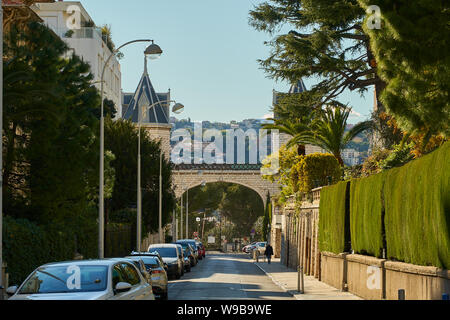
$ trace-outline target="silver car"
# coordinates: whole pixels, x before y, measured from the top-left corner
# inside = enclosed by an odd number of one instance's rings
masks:
[[[162,300],[168,300],[168,278],[167,273],[164,267],[164,263],[157,253],[146,253],[133,253],[129,256],[127,258],[135,260],[136,259],[142,260],[148,272],[150,273],[151,277],[153,292],[156,297]]]
[[[152,287],[144,278],[136,267],[130,262],[123,260],[104,259],[102,260],[88,260],[56,263],[46,264],[36,269],[24,282],[20,287],[11,287],[7,289],[7,294],[11,296],[10,300],[155,300],[152,290]]]

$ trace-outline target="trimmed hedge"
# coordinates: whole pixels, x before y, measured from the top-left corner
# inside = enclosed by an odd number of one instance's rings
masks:
[[[450,270],[450,142],[448,142],[430,154],[409,163],[402,167],[389,170],[385,184],[384,192],[386,211],[385,217],[387,250],[388,258],[419,265],[430,265]]]
[[[348,191],[348,182],[341,182],[332,186],[324,187],[321,191],[320,203],[319,236],[319,243],[320,251],[326,251],[338,254],[348,250],[349,236],[349,230],[348,203],[347,199]]]
[[[383,252],[384,242],[383,244],[384,232],[383,227],[384,211],[382,199],[384,181],[387,173],[385,172],[366,178],[352,180],[350,190],[350,220],[351,242],[352,248],[356,253],[372,255],[381,258]]]
[[[294,182],[295,190],[293,191],[299,191],[306,194],[316,187],[324,186],[339,182],[342,174],[340,164],[332,154],[315,153],[305,156],[298,156],[299,161],[296,163],[291,171],[291,176]],[[328,181],[329,177],[331,177],[331,181]]]
[[[81,225],[77,228],[69,228],[63,229],[55,225],[40,226],[25,219],[15,219],[5,215],[3,223],[4,231],[3,241],[4,259],[7,264],[7,271],[10,277],[10,284],[21,284],[25,279],[33,270],[41,265],[52,262],[72,260],[77,251],[86,258],[93,258],[97,256],[97,237],[98,233],[96,224],[92,222]]]

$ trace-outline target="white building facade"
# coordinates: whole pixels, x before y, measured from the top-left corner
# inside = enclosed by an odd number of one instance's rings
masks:
[[[100,91],[101,85],[101,74],[106,61],[111,53],[106,43],[102,38],[102,33],[100,28],[96,27],[94,22],[79,1],[61,1],[52,3],[36,3],[31,6],[31,9],[44,20],[44,21],[61,39],[65,41],[75,54],[83,58],[84,61],[90,64],[92,73],[94,77],[93,83]],[[121,72],[120,64],[115,55],[110,61],[105,72],[104,81],[104,94],[106,98],[113,101],[116,107],[116,119],[121,117],[122,113]]]

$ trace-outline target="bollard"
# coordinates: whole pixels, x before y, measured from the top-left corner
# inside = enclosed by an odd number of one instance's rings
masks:
[[[298,290],[297,290],[300,294],[304,294],[304,281],[303,268],[302,266],[298,266]]]
[[[398,292],[398,300],[405,300],[405,290],[403,289],[399,289]]]
[[[446,293],[445,293],[443,294],[442,295],[442,300],[450,300],[449,297],[450,296]]]

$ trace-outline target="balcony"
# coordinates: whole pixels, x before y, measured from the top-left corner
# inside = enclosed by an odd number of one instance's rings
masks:
[[[97,39],[102,40],[102,33],[100,28],[94,27],[83,27],[85,28],[75,29],[64,29],[56,30],[57,35],[61,37],[63,39]]]

